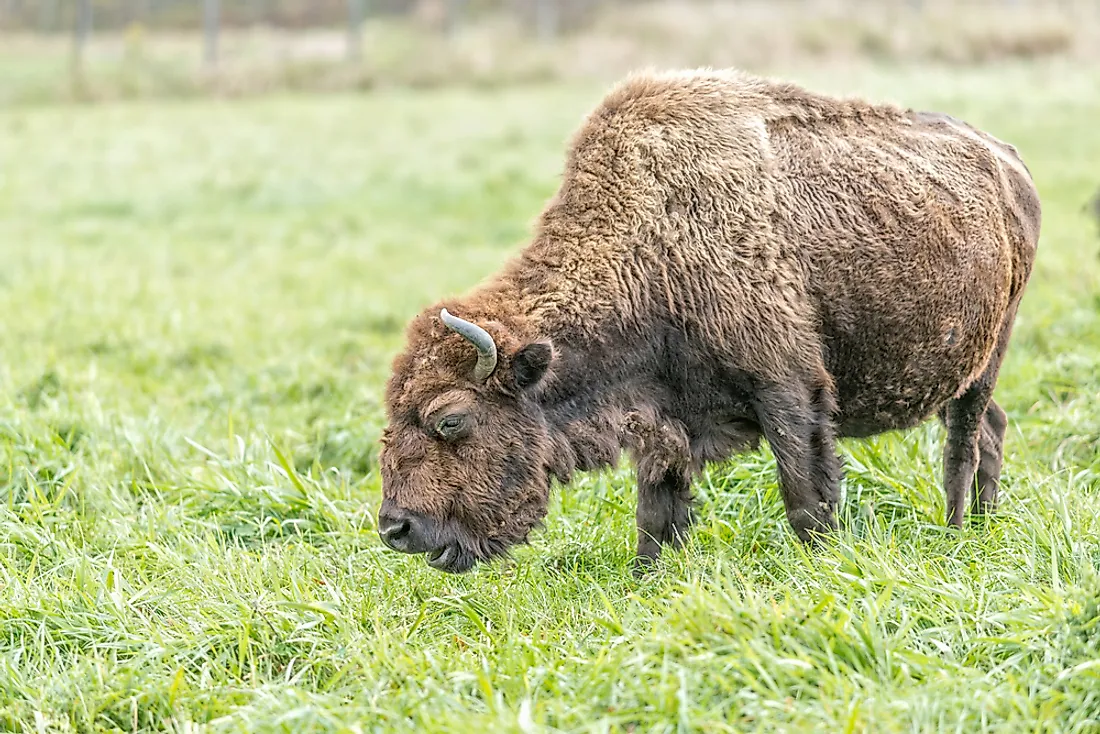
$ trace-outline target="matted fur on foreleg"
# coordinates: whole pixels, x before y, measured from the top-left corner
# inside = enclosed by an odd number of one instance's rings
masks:
[[[637,514],[638,547],[637,556],[639,565],[647,565],[657,558],[663,546],[677,548],[683,543],[692,522],[692,496],[690,490],[691,475],[683,467],[668,467],[661,471],[659,466],[645,469],[645,477],[639,476]]]
[[[638,500],[636,513],[638,536],[637,562],[639,566],[649,565],[657,558],[663,546],[678,547],[686,536],[692,520],[691,505],[693,498],[690,490],[693,473],[689,443],[685,427],[680,422],[666,420],[649,411],[634,411],[628,417],[626,429],[630,436],[637,467]]]
[[[777,461],[781,489],[788,521],[798,537],[805,542],[811,542],[815,533],[826,533],[837,528],[836,513],[840,489],[840,461],[835,449],[835,430],[832,423],[833,399],[825,387],[811,388],[798,384],[788,385],[768,384],[759,386],[755,403],[759,423]]]

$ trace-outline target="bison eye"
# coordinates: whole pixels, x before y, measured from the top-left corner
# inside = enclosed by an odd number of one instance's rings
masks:
[[[463,427],[464,421],[464,416],[455,414],[446,416],[440,420],[436,427],[437,432],[444,438],[448,439],[456,437],[460,432]]]

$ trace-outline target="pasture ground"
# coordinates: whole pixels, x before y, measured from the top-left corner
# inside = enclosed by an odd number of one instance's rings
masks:
[[[847,468],[844,530],[831,547],[811,556],[787,529],[767,448],[710,470],[698,490],[700,520],[690,543],[641,582],[632,577],[634,494],[628,469],[583,477],[555,496],[546,529],[509,561],[456,578],[384,549],[375,535],[381,388],[405,322],[422,304],[473,285],[518,247],[557,182],[565,139],[603,89],[587,84],[490,91],[387,91],[363,96],[265,97],[243,101],[156,101],[0,110],[0,726],[21,731],[365,731],[399,729],[422,731],[1097,731],[1100,715],[1100,241],[1082,206],[1100,183],[1100,87],[1096,73],[1059,65],[975,70],[816,70],[788,75],[826,90],[853,91],[959,115],[1016,144],[1039,182],[1046,212],[1039,259],[996,396],[1011,416],[1001,513],[956,533],[944,529],[938,425],[842,446]]]

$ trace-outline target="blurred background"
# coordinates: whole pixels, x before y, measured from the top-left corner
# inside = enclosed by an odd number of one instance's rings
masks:
[[[1100,0],[523,0],[0,0],[0,102],[196,93],[246,94],[275,89],[361,89],[381,85],[437,85],[459,82],[484,84],[613,77],[640,65],[736,65],[757,69],[807,62],[869,60],[879,63],[916,62],[970,64],[1069,57],[1091,65],[1100,57]]]

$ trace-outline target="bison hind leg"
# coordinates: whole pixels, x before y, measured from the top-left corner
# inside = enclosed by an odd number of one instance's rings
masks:
[[[946,497],[946,519],[948,524],[958,527],[962,526],[967,504],[967,499],[974,484],[979,461],[979,434],[983,415],[990,396],[985,391],[972,387],[960,397],[950,401],[942,413],[942,419],[946,426],[947,432],[943,458],[944,474],[944,489]]]
[[[992,512],[996,506],[1000,478],[1003,461],[1003,451],[1004,439],[1007,427],[1007,416],[1002,408],[991,398],[984,415],[979,440],[979,460],[976,491],[972,504],[972,511],[978,514]]]
[[[977,455],[976,468],[963,487],[962,482],[958,482],[958,488],[953,490],[948,487],[954,486],[948,480],[949,476],[965,469],[958,464],[949,464],[948,459],[952,433],[948,424],[949,406],[940,411],[940,420],[948,429],[948,445],[945,449],[945,489],[948,493],[949,506],[948,518],[953,524],[960,525],[962,521],[961,510],[965,504],[967,490],[974,489],[970,494],[970,509],[973,514],[987,514],[993,511],[997,505],[999,483],[1003,462],[1003,446],[1007,425],[1007,417],[1003,409],[993,400],[989,399],[977,430]],[[952,503],[952,490],[959,494]],[[956,442],[960,438],[956,430]]]
[[[948,523],[961,528],[968,503],[978,513],[985,513],[994,509],[1003,459],[1003,443],[1008,417],[992,397],[1011,334],[1018,300],[1009,310],[1001,328],[996,346],[984,373],[957,398],[950,400],[938,413],[948,432],[944,452],[944,483]]]

